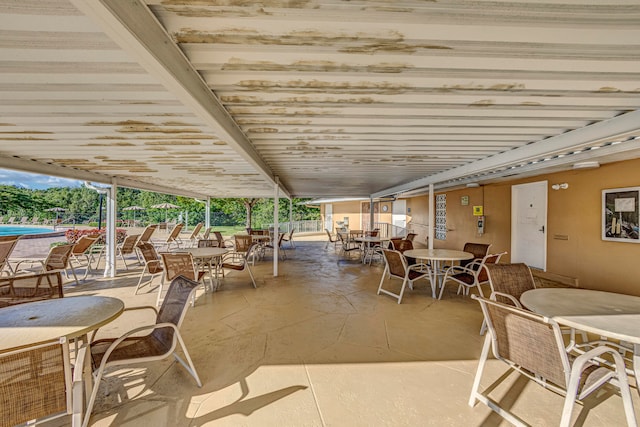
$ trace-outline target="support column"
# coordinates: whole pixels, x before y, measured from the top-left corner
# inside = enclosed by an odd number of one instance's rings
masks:
[[[107,211],[106,258],[104,277],[115,277],[116,273],[116,227],[117,205],[117,180],[113,177],[111,188],[107,190]]]
[[[375,227],[374,226],[374,199],[372,198],[370,198],[370,230],[368,231],[372,231]]]
[[[210,226],[210,207],[211,209],[210,202],[210,197],[207,197],[205,207],[205,229],[209,228]]]
[[[274,194],[274,234],[272,243],[273,249],[273,276],[276,277],[278,276],[279,246],[279,219],[278,221],[279,213],[279,180],[278,176],[275,177]]]

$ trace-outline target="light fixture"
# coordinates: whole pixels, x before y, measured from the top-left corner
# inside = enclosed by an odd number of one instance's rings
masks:
[[[562,183],[558,184],[554,184],[550,187],[554,190],[558,190],[562,189],[563,190],[568,189],[569,185],[568,183]]]
[[[479,183],[467,183],[466,186],[468,188],[476,188],[480,186]]]
[[[586,162],[581,162],[573,164],[573,169],[587,169],[598,168],[600,165],[598,161],[584,161]]]

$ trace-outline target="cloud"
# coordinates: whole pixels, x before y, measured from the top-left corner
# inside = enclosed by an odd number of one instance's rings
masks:
[[[76,187],[82,185],[81,181],[44,175],[15,171],[6,170],[0,169],[0,184],[30,189],[45,189],[55,187]]]

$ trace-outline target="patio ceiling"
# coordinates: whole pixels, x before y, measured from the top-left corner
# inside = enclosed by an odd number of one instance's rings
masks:
[[[337,1],[71,0],[0,0],[0,166],[93,181],[148,189],[198,197],[272,197],[277,182],[286,197],[363,197],[406,193],[433,184],[440,188],[561,170],[588,159],[606,162],[640,157],[640,4],[635,0],[566,0],[552,3],[532,0],[490,1]]]

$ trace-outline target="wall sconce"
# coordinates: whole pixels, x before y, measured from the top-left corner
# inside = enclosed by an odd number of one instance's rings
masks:
[[[562,183],[558,184],[554,184],[550,187],[554,190],[560,190],[560,189],[564,190],[568,189],[569,185],[568,183]]]

